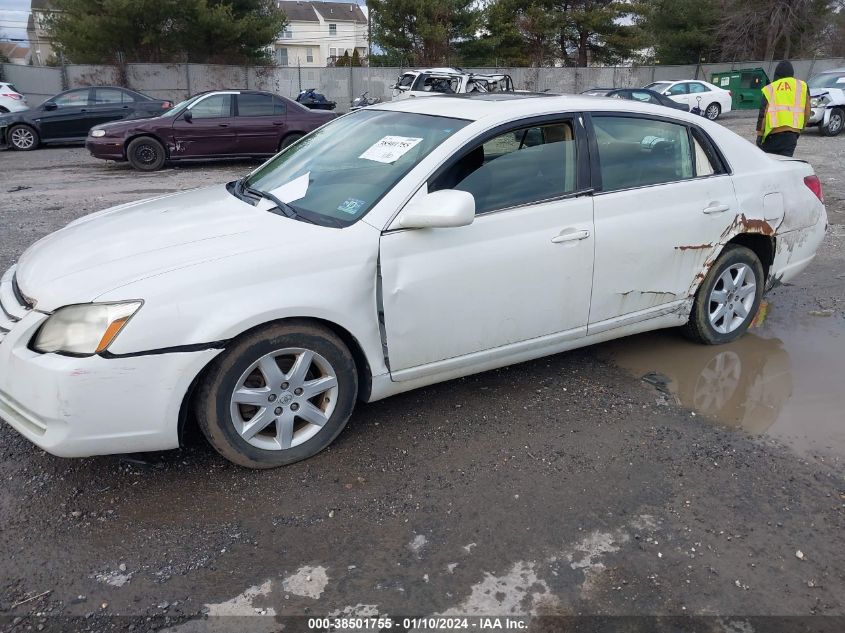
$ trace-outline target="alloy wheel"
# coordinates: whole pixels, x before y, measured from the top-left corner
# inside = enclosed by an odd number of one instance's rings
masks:
[[[831,135],[835,135],[840,131],[843,125],[843,116],[838,113],[832,113],[828,123],[828,130]]]
[[[714,103],[707,107],[705,112],[706,118],[710,120],[714,120],[718,117],[719,113],[719,106]]]
[[[753,270],[746,263],[737,263],[727,268],[718,278],[709,296],[709,319],[712,326],[718,333],[729,334],[741,327],[750,316],[756,297],[756,278]]]
[[[336,371],[324,357],[311,350],[299,348],[287,348],[266,354],[248,367],[238,380],[230,401],[230,412],[234,427],[243,440],[260,449],[278,451],[298,446],[314,437],[330,419],[337,403],[338,383]]]
[[[23,150],[31,149],[35,143],[35,136],[32,131],[24,127],[20,127],[13,130],[10,136],[11,143],[15,148]]]

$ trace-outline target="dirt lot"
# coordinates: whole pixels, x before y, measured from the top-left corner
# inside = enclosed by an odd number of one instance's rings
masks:
[[[627,630],[678,630],[704,623],[708,630],[845,630],[845,393],[842,388],[845,351],[845,138],[824,138],[810,131],[799,142],[798,156],[810,160],[824,182],[831,228],[816,262],[795,283],[772,292],[764,322],[738,344],[711,349],[689,345],[672,332],[635,337],[436,386],[359,408],[335,446],[307,462],[269,472],[249,472],[224,463],[200,438],[178,452],[64,461],[36,449],[3,424],[0,431],[0,630],[81,630],[264,631],[307,628],[307,620],[282,622],[282,616],[344,614],[430,615],[434,614],[521,615],[533,630],[560,630],[562,621],[539,616],[609,615],[734,616],[668,624],[626,619]],[[58,148],[26,153],[0,152],[0,270],[6,270],[30,243],[81,215],[137,198],[230,180],[253,168],[251,163],[199,164],[147,174],[91,159],[82,148]],[[724,124],[750,138],[753,119],[732,116]],[[746,620],[752,616],[813,616],[815,620]]]

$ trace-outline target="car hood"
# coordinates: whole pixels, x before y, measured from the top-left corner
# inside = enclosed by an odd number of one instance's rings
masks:
[[[35,303],[37,309],[48,312],[69,304],[91,302],[104,294],[134,282],[207,261],[218,260],[268,248],[282,249],[289,245],[312,245],[339,230],[293,220],[256,208],[231,195],[223,184],[119,206],[84,217],[37,242],[24,253],[17,264],[16,277],[21,292]]]
[[[831,93],[838,94],[840,95],[845,94],[845,90],[837,88],[826,87],[828,88],[816,88],[810,89],[810,93],[811,97],[815,97]]]
[[[147,116],[143,116],[143,112],[139,113],[135,113],[127,118],[116,121],[108,122],[95,125],[93,129],[102,129],[111,134],[126,132],[138,127],[138,125],[145,125],[158,122],[158,120],[164,118],[160,116],[151,117]],[[172,121],[172,117],[167,118]]]

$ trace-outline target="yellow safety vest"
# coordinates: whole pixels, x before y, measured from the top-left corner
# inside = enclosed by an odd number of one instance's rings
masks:
[[[768,103],[764,125],[763,140],[775,128],[786,126],[799,130],[803,130],[805,123],[805,114],[807,95],[807,84],[803,81],[791,77],[778,80],[766,86],[762,89],[763,94]]]

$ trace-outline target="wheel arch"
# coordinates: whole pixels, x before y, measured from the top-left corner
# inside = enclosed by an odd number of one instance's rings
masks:
[[[755,233],[748,232],[737,234],[729,240],[721,250],[720,255],[728,245],[734,244],[744,246],[748,248],[755,253],[762,263],[766,280],[768,280],[774,260],[776,249],[775,237],[761,233]]]
[[[349,350],[354,359],[358,376],[358,387],[357,400],[366,402],[369,398],[372,390],[373,375],[370,363],[358,339],[346,328],[336,323],[323,318],[311,317],[287,317],[272,320],[252,326],[227,341],[222,349],[226,349],[235,341],[256,331],[271,325],[284,324],[290,322],[306,322],[324,327],[339,337]],[[178,420],[178,435],[180,447],[189,434],[198,431],[197,424],[194,413],[194,399],[199,387],[218,356],[211,359],[195,377],[184,395],[180,406]]]

